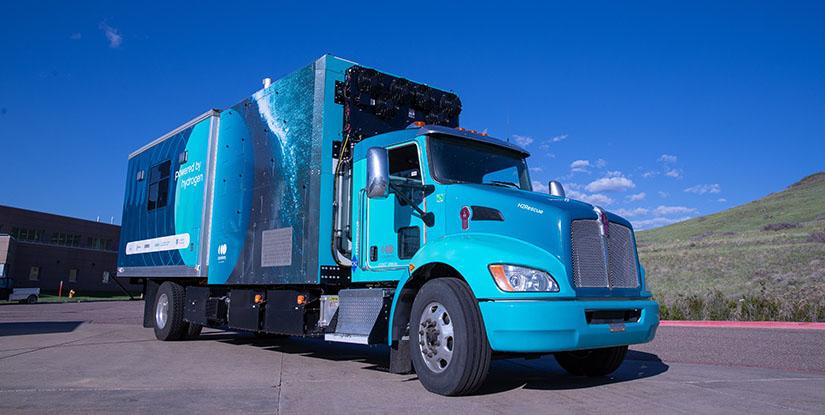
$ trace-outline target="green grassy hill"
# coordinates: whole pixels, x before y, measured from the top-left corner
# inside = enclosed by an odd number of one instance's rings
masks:
[[[647,278],[655,297],[663,304],[663,318],[771,319],[792,320],[825,320],[825,171],[807,177],[779,192],[770,194],[758,200],[714,214],[700,217],[660,228],[636,232],[640,261],[646,270]]]

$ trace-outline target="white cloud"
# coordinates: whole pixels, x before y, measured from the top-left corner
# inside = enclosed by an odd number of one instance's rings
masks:
[[[80,40],[82,37],[81,33],[75,33],[70,36],[70,39],[75,40]]]
[[[568,136],[567,134],[563,134],[563,135],[556,136],[547,141],[551,142],[559,142],[567,138]]]
[[[702,195],[706,193],[721,193],[720,184],[701,184],[688,188],[684,189],[684,192],[694,193]]]
[[[660,191],[659,190],[658,194],[661,198],[665,198],[669,197],[670,194],[668,192]]]
[[[536,172],[541,172],[543,170],[542,167],[531,167],[530,170]]]
[[[665,174],[666,176],[676,178],[680,178],[681,176],[681,170],[672,169],[668,169]]]
[[[635,187],[635,184],[631,180],[624,177],[605,177],[589,183],[585,188],[589,192],[597,193],[600,192],[621,192]]]
[[[533,180],[532,183],[532,187],[534,192],[544,193],[548,193],[549,189],[547,185],[539,181]]]
[[[594,164],[596,168],[604,168],[607,164],[606,160],[600,158],[596,160]]]
[[[728,201],[724,198],[721,198],[716,201],[720,202],[726,202]]]
[[[638,208],[629,210],[627,209],[622,208],[611,211],[619,216],[626,217],[638,217],[647,215],[649,213],[649,209],[642,208]]]
[[[589,170],[587,168],[591,166],[589,160],[575,160],[575,161],[571,163],[570,168],[571,166],[571,173],[581,172],[585,173],[589,173]]]
[[[649,171],[642,174],[642,177],[646,179],[649,178],[657,176],[660,173],[657,171]]]
[[[688,216],[674,219],[670,218],[664,218],[662,217],[645,220],[635,221],[632,222],[635,231],[653,228],[679,222],[686,220],[691,219],[691,217]]]
[[[539,147],[540,149],[545,150],[549,150],[551,146],[550,144],[553,143],[559,142],[567,138],[568,137],[567,133],[562,135],[556,136],[547,140],[544,141]]]
[[[645,199],[646,195],[646,193],[642,192],[640,193],[627,196],[626,195],[626,200],[631,201],[639,201]]]
[[[523,136],[514,134],[513,137],[512,135],[514,141],[520,146],[525,147],[533,142],[535,140],[531,137],[527,136]]]
[[[585,202],[590,204],[606,206],[614,203],[614,200],[607,196],[600,194],[592,194],[590,195],[571,189],[566,192],[567,197]]]
[[[609,177],[622,177],[623,175],[621,171],[607,171],[606,176]]]
[[[680,214],[680,215],[693,214],[698,213],[698,209],[681,206],[663,206],[661,205],[654,209],[653,212],[655,216],[664,216]]]
[[[121,44],[123,39],[121,34],[120,36],[118,30],[110,26],[104,22],[100,22],[99,28],[104,31],[104,33],[107,38],[109,42],[109,48],[118,48]]]
[[[668,163],[675,163],[677,160],[677,156],[665,154],[662,154],[658,160],[659,162]]]

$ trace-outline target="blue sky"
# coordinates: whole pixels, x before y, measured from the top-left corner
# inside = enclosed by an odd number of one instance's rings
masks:
[[[462,126],[520,143],[534,154],[528,161],[538,189],[554,178],[564,183],[568,194],[626,215],[639,230],[737,206],[783,188],[806,175],[825,169],[825,10],[822,2],[623,2],[515,4],[486,6],[481,2],[391,2],[363,6],[348,2],[270,2],[259,5],[199,1],[191,4],[86,2],[81,5],[34,2],[6,2],[0,15],[0,204],[119,223],[128,153],[211,108],[227,108],[260,88],[263,77],[276,79],[327,53],[457,92],[463,100]]]

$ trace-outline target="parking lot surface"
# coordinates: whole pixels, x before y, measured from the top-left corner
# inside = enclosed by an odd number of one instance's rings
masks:
[[[328,343],[315,339],[260,340],[248,334],[206,329],[199,339],[191,341],[157,342],[151,329],[141,327],[143,302],[102,302],[0,306],[0,414],[192,413],[205,414],[388,413],[517,414],[532,413],[737,413],[760,414],[791,413],[825,414],[825,330],[811,330],[662,327],[652,343],[632,347],[624,364],[609,377],[583,378],[567,376],[552,358],[495,360],[483,389],[473,396],[452,398],[429,394],[413,375],[388,374],[388,348]]]

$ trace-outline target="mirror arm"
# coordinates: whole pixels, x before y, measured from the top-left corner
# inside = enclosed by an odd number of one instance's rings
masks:
[[[432,227],[434,224],[434,215],[431,213],[425,212],[421,209],[415,204],[403,193],[399,187],[392,183],[389,183],[389,185],[401,199],[412,207],[421,217],[424,222],[428,227]]]

